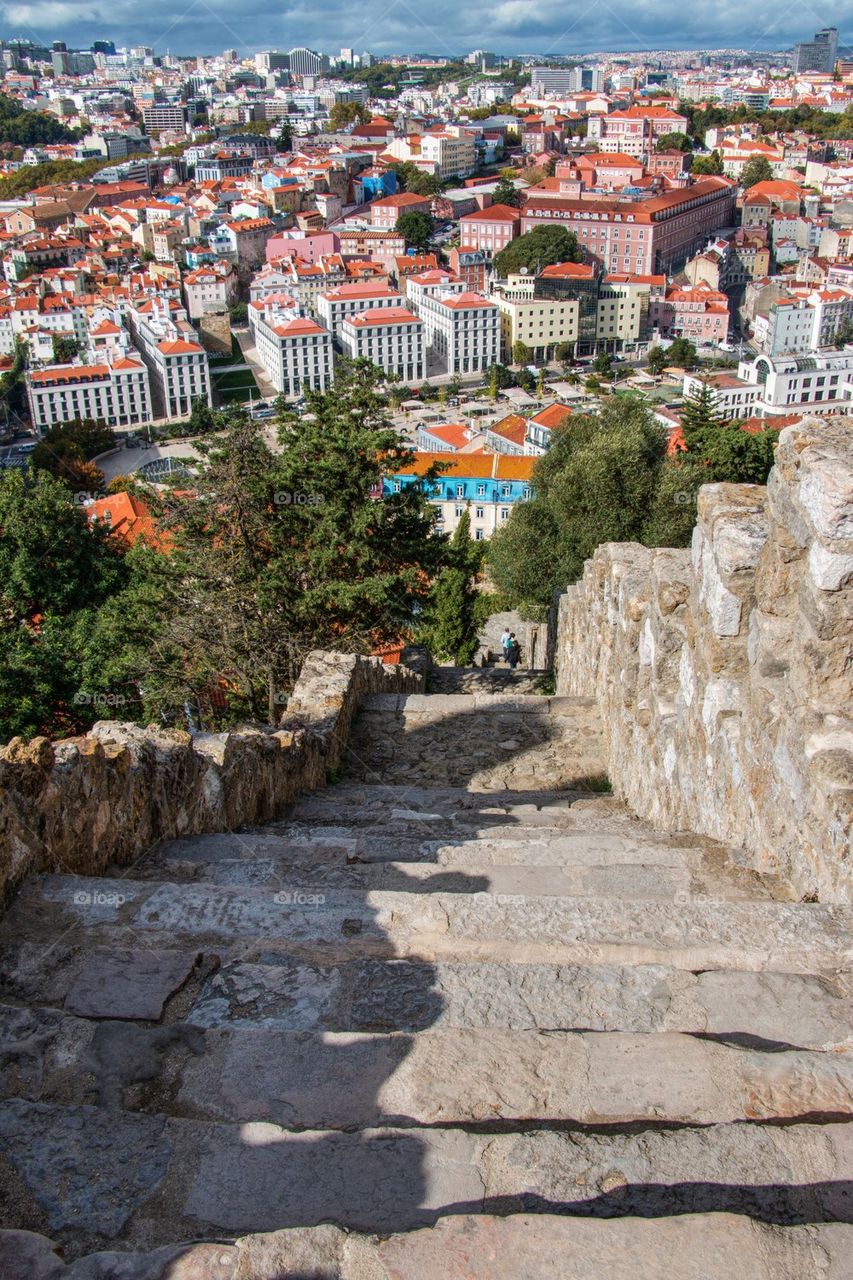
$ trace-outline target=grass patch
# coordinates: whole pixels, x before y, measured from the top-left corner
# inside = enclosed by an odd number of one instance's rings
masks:
[[[605,774],[598,774],[580,778],[572,784],[572,789],[599,794],[612,794],[612,785],[609,777]]]
[[[245,370],[235,370],[231,372],[213,375],[212,382],[216,389],[221,390],[244,387],[256,390],[257,386],[252,370],[248,369]]]

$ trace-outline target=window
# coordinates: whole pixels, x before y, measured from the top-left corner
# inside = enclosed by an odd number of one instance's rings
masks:
[[[475,518],[480,519],[484,519],[484,508],[481,506],[475,508]]]

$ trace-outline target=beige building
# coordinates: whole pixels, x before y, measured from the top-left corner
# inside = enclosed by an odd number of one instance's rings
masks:
[[[533,297],[534,277],[510,276],[493,298],[499,309],[502,352],[505,360],[511,360],[513,345],[520,341],[531,348],[535,361],[551,359],[557,345],[564,342],[576,343],[579,333],[580,303],[577,299],[559,300]]]
[[[600,345],[613,344],[618,351],[648,341],[650,335],[649,320],[650,302],[664,299],[666,288],[666,276],[628,276],[611,275],[601,281],[597,310],[596,340]]]

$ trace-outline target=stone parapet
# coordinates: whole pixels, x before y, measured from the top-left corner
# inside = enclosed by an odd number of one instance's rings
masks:
[[[340,764],[353,715],[364,695],[386,692],[414,693],[423,690],[425,661],[415,650],[404,654],[401,665],[383,664],[379,659],[316,651],[308,654],[279,727],[244,726],[225,733],[197,735],[110,721],[99,721],[86,735],[62,741],[14,739],[0,749],[0,894],[5,894],[31,872],[99,873],[110,863],[130,863],[158,841],[195,833],[216,832],[275,819],[298,794],[321,787]]]
[[[850,816],[853,781],[853,423],[810,420],[782,431],[768,486],[710,485],[701,490],[691,551],[651,549],[630,543],[599,546],[580,580],[555,600],[554,655],[557,693],[596,697],[603,713],[611,780],[616,794],[662,830],[690,829],[740,848],[749,866],[784,877],[797,895],[828,901],[848,900],[851,891]]]

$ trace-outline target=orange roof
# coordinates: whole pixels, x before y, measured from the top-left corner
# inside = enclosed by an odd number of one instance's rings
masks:
[[[482,308],[496,309],[497,304],[472,291],[469,291],[436,300],[442,305],[455,310],[459,309]]]
[[[278,336],[291,337],[319,334],[328,332],[308,317],[296,317],[282,324],[273,326],[273,330]]]
[[[32,383],[38,385],[61,384],[70,384],[105,378],[109,377],[110,369],[108,365],[64,365],[50,367],[32,372],[30,378]]]
[[[350,299],[400,297],[399,293],[383,284],[372,282],[354,282],[340,285],[319,296],[331,300],[345,300]]]
[[[394,468],[395,474],[409,474],[422,475],[438,463],[443,464],[442,474],[451,477],[480,479],[484,478],[529,481],[536,459],[531,456],[516,456],[501,454],[469,454],[465,455],[416,452],[411,460]]]
[[[595,267],[587,264],[565,262],[548,265],[540,273],[541,277],[550,278],[574,278],[593,279],[595,275]]]
[[[373,327],[379,325],[384,326],[398,324],[422,324],[421,320],[405,307],[389,307],[387,308],[368,308],[356,314],[345,318],[343,324],[359,327]]]
[[[485,428],[488,433],[495,434],[515,444],[523,445],[527,432],[527,421],[523,416],[515,414],[509,414],[498,422]]]
[[[127,491],[123,491],[94,501],[86,510],[87,518],[90,522],[109,522],[112,531],[131,544],[145,536],[153,545],[163,542],[162,534],[158,536],[155,524],[146,505]]]
[[[532,422],[549,429],[557,428],[573,410],[560,402],[556,402],[541,410],[530,418]]]
[[[397,208],[415,205],[430,204],[430,197],[417,195],[413,193],[402,192],[386,197],[379,198],[372,203],[371,208],[382,207],[392,207]]]
[[[196,354],[201,353],[203,349],[200,345],[180,339],[169,341],[163,341],[157,344],[158,349],[165,355],[192,354]]]
[[[460,220],[460,224],[464,223],[498,221],[515,221],[521,218],[521,213],[519,209],[501,204],[493,204],[482,210],[478,210],[465,215]]]
[[[451,446],[456,450],[460,450],[470,443],[469,433],[470,429],[465,423],[449,423],[432,426],[424,424],[420,429],[425,433]],[[479,453],[483,452],[482,448],[471,451]]]

